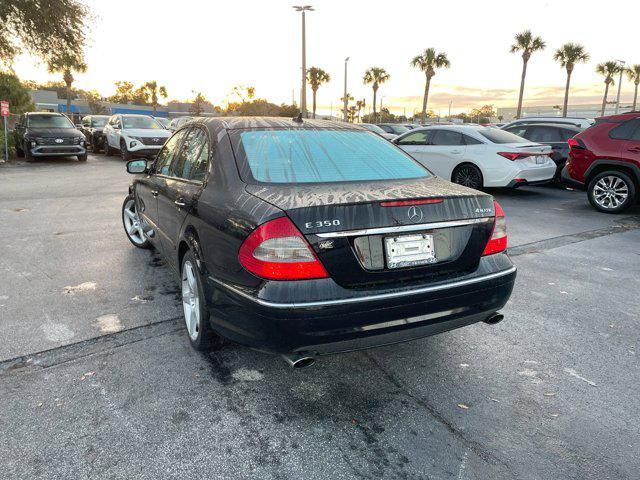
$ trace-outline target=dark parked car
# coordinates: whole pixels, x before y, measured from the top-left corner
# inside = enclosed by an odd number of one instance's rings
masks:
[[[437,178],[397,147],[374,134],[351,124],[283,118],[199,118],[179,129],[164,146],[153,163],[142,159],[128,162],[127,171],[140,174],[133,182],[122,209],[124,229],[136,247],[159,249],[180,279],[186,328],[192,345],[199,350],[219,346],[222,337],[257,349],[284,354],[293,367],[312,364],[314,356],[400,342],[438,333],[480,321],[495,323],[503,318],[497,311],[509,300],[517,271],[505,252],[507,240],[504,214],[492,196]]]
[[[18,156],[30,160],[34,157],[49,156],[77,156],[79,161],[87,161],[87,156],[85,145],[85,137],[66,116],[59,113],[36,112],[22,114],[19,121],[14,128],[14,139]]]
[[[401,124],[385,123],[378,123],[380,124],[375,124],[387,133],[395,135],[400,135],[409,131],[409,128]]]
[[[561,172],[565,164],[568,157],[570,148],[568,143],[569,139],[583,131],[582,127],[566,124],[534,123],[529,124],[520,124],[507,127],[502,129],[522,137],[533,142],[545,145],[551,146],[552,150],[551,157],[557,166],[555,180],[559,181]]]
[[[563,180],[579,188],[586,189],[589,201],[594,208],[604,213],[618,213],[625,210],[637,201],[640,188],[640,111],[598,118],[594,125],[568,141],[571,148],[566,166],[562,173]]]
[[[85,136],[87,145],[91,146],[92,151],[96,153],[104,148],[104,128],[110,117],[109,115],[88,115],[83,118],[81,123],[78,128]]]

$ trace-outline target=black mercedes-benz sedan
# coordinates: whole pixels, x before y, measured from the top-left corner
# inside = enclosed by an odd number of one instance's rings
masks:
[[[126,164],[128,172],[137,174],[122,208],[123,227],[133,245],[143,248],[156,247],[180,278],[186,328],[193,346],[200,350],[218,347],[223,338],[258,349],[283,354],[294,367],[311,364],[315,356],[407,341],[483,321],[493,324],[503,318],[498,312],[509,299],[517,271],[505,252],[507,240],[504,212],[491,196],[438,178],[390,142],[355,125],[311,120],[255,117],[196,119],[175,132],[152,162],[137,159]]]

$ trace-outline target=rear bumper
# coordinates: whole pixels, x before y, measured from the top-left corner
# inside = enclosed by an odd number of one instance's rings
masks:
[[[224,283],[209,277],[206,290],[212,316],[211,321],[214,329],[231,340],[258,349],[278,353],[301,353],[317,355],[349,351],[407,341],[439,333],[483,320],[504,306],[510,296],[515,281],[516,269],[504,253],[483,258],[476,272],[448,281],[385,291],[365,291],[341,288],[329,279],[300,282],[280,282],[272,292],[272,296],[289,301],[273,301],[263,295]],[[292,301],[297,296],[301,301]]]
[[[566,164],[562,169],[561,174],[561,178],[562,182],[572,187],[579,189],[585,189],[585,184],[572,178],[569,174],[567,168]]]

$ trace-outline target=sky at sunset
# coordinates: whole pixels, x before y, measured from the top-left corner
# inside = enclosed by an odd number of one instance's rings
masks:
[[[349,93],[371,104],[371,88],[361,84],[366,67],[383,66],[392,78],[380,88],[383,104],[398,113],[420,110],[425,75],[409,66],[410,59],[428,46],[447,53],[452,68],[437,72],[431,87],[430,108],[445,115],[451,99],[454,113],[488,103],[497,106],[515,106],[521,71],[521,56],[508,52],[515,33],[529,28],[547,42],[547,49],[534,55],[529,65],[524,106],[561,104],[566,73],[552,59],[553,51],[567,41],[582,43],[592,57],[588,64],[575,66],[571,104],[600,103],[604,85],[594,70],[597,63],[614,58],[640,64],[640,53],[634,23],[640,18],[640,1],[622,0],[607,2],[587,0],[507,1],[411,1],[398,2],[317,0],[309,2],[316,10],[307,14],[307,66],[323,67],[333,79],[318,91],[319,111],[329,113],[332,102],[335,114],[342,95],[344,58],[349,56]],[[95,16],[86,51],[88,73],[76,75],[78,88],[96,89],[104,96],[113,94],[118,79],[139,83],[154,79],[167,87],[170,99],[182,100],[194,97],[192,91],[202,91],[215,105],[225,102],[233,86],[239,84],[256,87],[256,95],[277,103],[291,103],[292,90],[298,102],[300,85],[300,14],[290,8],[298,2],[274,0],[196,1],[127,0],[87,1]],[[42,81],[60,79],[50,74],[34,59],[22,56],[14,65],[20,78]],[[633,85],[625,79],[623,83],[623,101],[631,101]],[[308,91],[308,104],[310,109],[312,92]]]

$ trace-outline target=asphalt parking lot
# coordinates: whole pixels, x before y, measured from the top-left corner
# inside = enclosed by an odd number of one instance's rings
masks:
[[[0,431],[0,479],[165,478],[345,479],[349,478],[452,479],[635,479],[640,469],[639,339],[640,327],[640,207],[618,216],[600,214],[591,208],[582,192],[541,187],[494,193],[507,213],[511,253],[519,271],[514,293],[498,326],[479,324],[407,344],[322,358],[311,368],[293,371],[279,358],[232,345],[206,356],[192,350],[182,325],[178,285],[156,253],[134,249],[121,230],[120,207],[130,179],[120,158],[96,155],[84,163],[62,159],[0,165]]]

